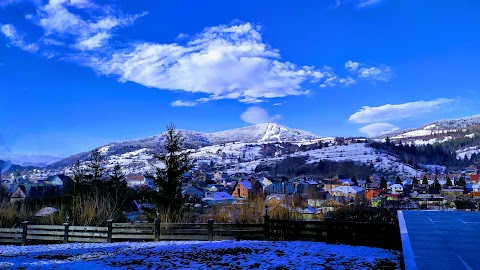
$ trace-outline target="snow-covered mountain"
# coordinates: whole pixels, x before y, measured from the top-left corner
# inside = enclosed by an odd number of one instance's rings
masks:
[[[473,129],[480,126],[480,115],[473,116],[456,119],[448,119],[435,121],[417,128],[408,129],[387,134],[378,137],[377,139],[384,139],[387,137],[394,141],[401,141],[405,143],[412,143],[418,145],[422,145],[445,142],[455,138],[466,137],[471,137],[475,136],[472,130]]]
[[[242,143],[258,143],[281,142],[297,142],[317,140],[322,138],[310,132],[289,128],[285,126],[274,123],[261,124],[212,133],[207,133],[184,130],[179,130],[183,137],[186,147],[193,149],[201,147],[223,144],[231,142]],[[110,156],[114,155],[118,156],[135,151],[141,150],[145,152],[152,153],[159,152],[165,141],[165,133],[141,139],[111,143],[100,147],[100,151],[106,156]],[[85,160],[91,152],[85,152],[74,155],[55,163],[50,167],[55,168],[71,166],[78,160]]]

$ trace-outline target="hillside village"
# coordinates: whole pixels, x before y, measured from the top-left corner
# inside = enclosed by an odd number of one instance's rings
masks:
[[[422,209],[429,208],[477,209],[480,196],[479,172],[473,158],[467,167],[448,171],[446,166],[429,164],[406,163],[405,157],[398,154],[397,148],[406,149],[398,139],[406,140],[406,135],[394,135],[390,144],[389,139],[372,140],[364,138],[318,137],[310,133],[291,129],[275,124],[264,124],[230,131],[209,134],[181,131],[194,166],[188,173],[183,174],[181,188],[184,201],[200,209],[220,206],[248,204],[253,198],[259,198],[272,209],[280,207],[309,219],[322,218],[336,208],[348,205],[360,205],[378,208]],[[156,188],[153,180],[156,169],[165,166],[155,158],[164,140],[161,135],[145,139],[110,144],[97,148],[101,157],[100,166],[108,174],[117,166],[121,167],[128,188],[135,196],[129,197],[132,211],[142,211],[142,206],[150,203],[138,194]],[[1,176],[2,197],[13,203],[27,201],[52,201],[66,196],[75,184],[74,167],[70,160],[78,157],[80,169],[86,170],[91,162],[87,153],[81,153],[45,168],[37,168],[5,173]],[[68,161],[71,165],[63,166]]]
[[[365,179],[358,179],[354,176],[339,175],[329,178],[319,179],[312,176],[302,176],[291,178],[279,175],[272,176],[265,172],[253,173],[235,173],[231,174],[224,171],[218,171],[213,168],[196,168],[183,176],[182,185],[182,194],[185,201],[197,207],[209,207],[248,203],[251,198],[261,198],[267,205],[286,208],[291,211],[300,213],[307,219],[321,218],[337,207],[354,204],[367,205],[372,207],[410,209],[438,209],[443,208],[476,210],[480,201],[480,175],[477,167],[471,166],[462,171],[450,172],[446,174],[422,174],[412,178],[398,177],[388,179],[378,174],[374,174]],[[70,175],[56,174],[40,180],[32,180],[18,172],[2,177],[2,185],[11,203],[33,200],[54,199],[62,196],[65,190],[72,186],[74,181]],[[126,180],[128,188],[133,190],[144,189],[155,189],[152,179],[144,175],[127,175]]]

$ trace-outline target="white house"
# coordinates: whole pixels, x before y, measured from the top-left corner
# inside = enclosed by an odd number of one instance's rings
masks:
[[[391,194],[403,194],[403,186],[400,184],[394,184],[389,187],[390,191],[391,189]]]

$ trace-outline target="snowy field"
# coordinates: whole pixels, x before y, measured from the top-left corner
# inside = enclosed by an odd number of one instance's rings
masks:
[[[178,241],[174,242],[133,243],[127,242],[108,244],[68,244],[25,246],[0,246],[0,269],[129,269],[398,269],[400,265],[400,256],[398,252],[378,248],[362,247],[355,247],[343,245],[332,245],[316,242],[304,242],[298,241],[288,242],[246,241],[226,241],[206,242]]]

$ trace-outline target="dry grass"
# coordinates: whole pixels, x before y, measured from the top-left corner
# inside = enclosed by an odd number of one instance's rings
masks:
[[[0,228],[4,228],[17,227],[21,224],[20,223],[26,220],[28,216],[29,212],[26,206],[17,204],[15,203],[2,203],[4,204],[0,204]]]

